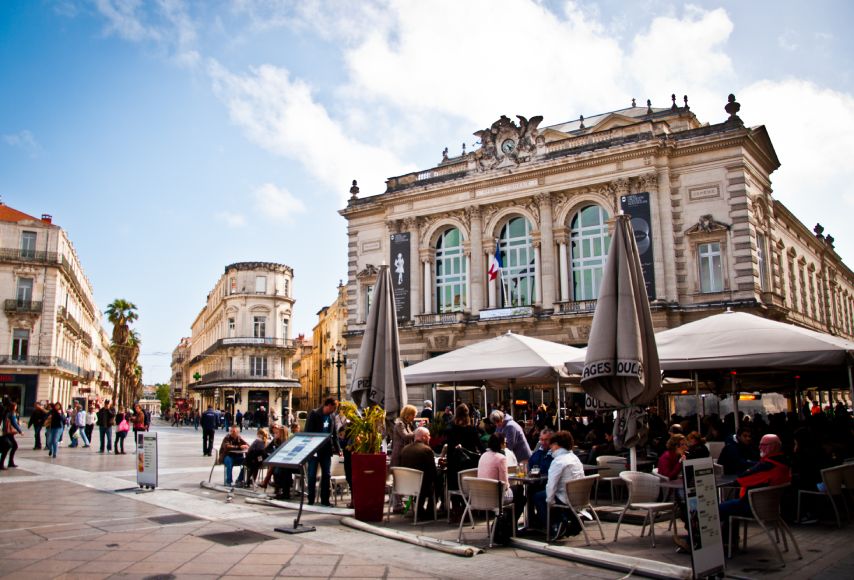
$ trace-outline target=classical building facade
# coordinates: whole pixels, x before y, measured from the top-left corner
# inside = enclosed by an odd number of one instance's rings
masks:
[[[850,338],[854,332],[854,275],[834,251],[832,237],[810,231],[773,196],[770,177],[780,164],[765,126],[746,127],[738,115],[740,106],[731,95],[724,107],[728,115],[721,123],[704,123],[674,97],[671,107],[636,106],[540,129],[541,117],[510,119],[504,116],[477,133],[481,147],[453,158],[446,151],[437,167],[388,179],[385,193],[361,198],[355,180],[347,207],[340,212],[348,221],[348,357],[355,363],[379,263],[391,263],[405,365],[511,330],[567,344],[586,344],[616,212],[631,214],[656,328],[667,329],[731,307]],[[412,400],[425,398],[421,388],[409,387]]]
[[[7,395],[20,404],[24,414],[30,413],[36,400],[61,401],[65,406],[73,401],[98,401],[111,396],[115,370],[109,348],[110,340],[102,326],[102,316],[95,304],[91,285],[85,275],[75,250],[63,229],[52,223],[52,217],[46,214],[37,218],[0,203],[0,295],[3,299],[5,317],[0,318],[0,394]]]
[[[193,322],[186,369],[182,368],[182,377],[189,374],[187,386],[196,406],[204,409],[209,404],[216,408],[256,412],[262,405],[268,412],[272,407],[279,413],[292,408],[291,391],[299,385],[292,372],[292,360],[295,350],[294,342],[290,337],[293,306],[293,270],[286,265],[266,262],[240,262],[228,266],[207,297],[206,303]]]
[[[175,402],[182,400],[187,401],[190,395],[188,385],[191,379],[188,372],[190,356],[189,357],[191,340],[188,336],[180,340],[178,345],[173,349],[170,366],[171,367],[170,386],[171,399]]]
[[[313,329],[312,352],[312,375],[307,401],[311,408],[319,406],[324,399],[331,396],[338,398],[339,390],[343,397],[347,390],[346,370],[346,343],[345,336],[347,322],[346,286],[342,283],[338,285],[336,301],[317,312],[318,322]]]

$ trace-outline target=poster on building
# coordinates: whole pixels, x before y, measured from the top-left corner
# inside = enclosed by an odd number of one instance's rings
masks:
[[[702,458],[683,461],[684,488],[689,535],[689,544],[691,549],[694,578],[708,577],[724,571],[725,565],[722,535],[719,516],[718,496],[712,458]]]
[[[621,196],[621,208],[623,212],[631,217],[631,222],[639,254],[647,292],[650,301],[655,299],[654,257],[652,239],[650,196],[647,192],[639,193]]]
[[[410,317],[410,274],[412,266],[409,262],[410,254],[410,232],[390,235],[390,257],[392,281],[398,321],[407,321]]]
[[[157,436],[157,432],[139,432],[137,435],[137,482],[140,487],[146,487],[155,488],[158,484],[158,459]]]

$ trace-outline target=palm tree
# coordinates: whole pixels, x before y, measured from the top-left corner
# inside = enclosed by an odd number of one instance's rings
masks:
[[[138,319],[137,308],[135,304],[124,299],[115,299],[107,308],[106,312],[108,320],[113,324],[112,341],[111,349],[116,368],[115,386],[116,384],[115,396],[117,404],[129,404],[128,398],[132,384],[133,370],[137,363],[140,342],[138,334],[130,329],[129,325]]]

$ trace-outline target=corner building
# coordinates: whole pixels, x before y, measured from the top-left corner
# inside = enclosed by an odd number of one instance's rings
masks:
[[[385,193],[362,198],[354,181],[349,204],[340,213],[348,221],[348,368],[356,363],[378,264],[390,263],[398,307],[403,364],[413,363],[509,331],[581,347],[587,342],[616,212],[631,214],[656,329],[669,328],[732,308],[846,337],[854,334],[854,275],[833,249],[833,238],[807,228],[772,195],[771,174],[781,165],[765,126],[746,127],[738,115],[740,107],[732,95],[724,107],[729,117],[717,124],[702,123],[686,103],[677,107],[675,96],[669,108],[635,107],[541,128],[542,117],[510,119],[504,116],[476,134],[482,146],[474,151],[450,158],[446,148],[441,162],[434,168],[388,179]],[[500,275],[491,280],[488,269],[496,252],[502,261]],[[421,400],[428,394],[419,386],[411,386],[410,399]]]
[[[183,377],[189,373],[187,386],[196,407],[204,410],[209,404],[219,409],[255,413],[262,405],[268,412],[274,407],[282,417],[292,407],[292,390],[300,386],[292,371],[292,362],[296,346],[290,335],[290,324],[294,301],[292,297],[293,270],[287,265],[265,262],[242,262],[229,265],[208,295],[206,304],[194,320],[189,345],[183,338],[175,353],[176,371],[180,369]],[[190,357],[185,368],[177,359]]]

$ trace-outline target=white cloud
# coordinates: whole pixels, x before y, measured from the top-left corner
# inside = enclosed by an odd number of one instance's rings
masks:
[[[777,41],[779,47],[785,50],[792,52],[796,51],[799,47],[798,40],[799,36],[796,31],[789,29],[778,36]]]
[[[32,133],[28,130],[23,130],[12,134],[4,134],[0,137],[7,145],[21,149],[32,157],[36,157],[42,149]]]
[[[294,214],[305,212],[305,207],[302,201],[297,198],[285,188],[281,188],[271,183],[264,184],[254,192],[255,205],[257,209],[264,217],[291,222]]]
[[[265,149],[279,155],[296,160],[312,175],[328,188],[339,192],[342,199],[346,198],[352,178],[371,185],[371,191],[381,191],[385,176],[415,170],[400,161],[393,153],[383,148],[366,144],[345,134],[340,124],[331,118],[326,108],[315,101],[310,86],[302,80],[292,80],[287,70],[270,65],[253,68],[244,75],[233,74],[217,62],[210,60],[208,70],[216,93],[227,106],[232,120],[246,132],[249,138]]]
[[[837,250],[850,264],[854,259],[854,235],[850,226],[850,217],[854,211],[854,166],[851,162],[851,153],[854,149],[854,96],[820,87],[810,82],[797,79],[780,81],[761,81],[742,89],[738,95],[742,108],[740,115],[748,125],[753,120],[766,126],[781,163],[781,168],[772,175],[774,196],[781,201],[809,228],[819,221],[825,226],[825,232],[835,237]]]
[[[246,226],[247,222],[245,217],[243,214],[231,212],[223,211],[217,213],[215,217],[219,221],[224,223],[229,229],[238,229]]]

